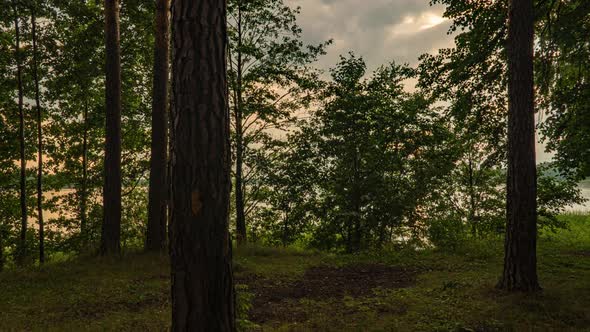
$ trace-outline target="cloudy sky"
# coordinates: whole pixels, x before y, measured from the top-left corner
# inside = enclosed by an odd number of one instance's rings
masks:
[[[440,48],[453,46],[453,37],[446,34],[451,22],[442,17],[445,8],[441,6],[429,6],[429,0],[287,0],[291,6],[300,6],[302,11],[298,21],[302,29],[305,42],[316,43],[330,39],[334,42],[328,50],[328,54],[320,60],[319,66],[326,69],[336,63],[339,55],[352,51],[365,58],[370,69],[393,60],[400,63],[416,64],[419,55],[425,53],[433,53]]]
[[[424,53],[436,53],[437,49],[454,46],[453,36],[447,34],[451,22],[443,17],[444,5],[429,6],[429,0],[286,0],[291,7],[301,6],[301,12],[298,22],[303,30],[303,38],[308,43],[314,44],[331,39],[333,43],[328,49],[327,55],[321,58],[317,65],[324,70],[332,67],[338,60],[339,55],[352,51],[366,60],[369,71],[392,60],[401,63],[417,64],[419,56]],[[537,144],[537,162],[549,161],[550,155],[544,153],[544,144]]]

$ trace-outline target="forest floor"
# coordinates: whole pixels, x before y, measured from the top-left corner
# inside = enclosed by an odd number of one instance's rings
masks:
[[[354,255],[336,255],[292,249],[252,247],[242,248],[235,253],[235,274],[241,315],[239,323],[242,329],[256,331],[471,331],[590,330],[590,216],[569,215],[570,229],[542,235],[539,241],[539,275],[544,291],[531,295],[505,293],[494,288],[502,267],[502,240],[489,240],[466,244],[452,251],[438,250],[409,251],[402,250]],[[129,254],[122,259],[80,258],[48,264],[44,267],[7,271],[0,274],[0,331],[41,330],[45,331],[166,330],[169,326],[169,270],[166,256]]]

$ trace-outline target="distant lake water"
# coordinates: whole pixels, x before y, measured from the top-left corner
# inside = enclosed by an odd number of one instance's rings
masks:
[[[579,186],[583,197],[589,200],[582,204],[577,204],[572,206],[568,206],[566,209],[567,212],[590,212],[590,179],[581,182]],[[46,200],[59,194],[65,194],[72,193],[74,189],[65,189],[57,193],[56,191],[46,192],[44,196]],[[55,218],[59,217],[59,215],[50,211],[44,211],[44,218],[47,219]]]
[[[582,181],[579,186],[581,191],[582,197],[586,198],[588,201],[582,204],[577,204],[566,209],[569,212],[589,212],[590,210],[590,180],[588,179],[583,181]]]

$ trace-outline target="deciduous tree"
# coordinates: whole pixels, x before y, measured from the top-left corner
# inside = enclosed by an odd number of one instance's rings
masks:
[[[27,211],[26,176],[25,134],[24,95],[22,73],[22,54],[20,42],[21,35],[20,30],[20,9],[17,1],[13,0],[13,5],[15,36],[15,53],[17,72],[18,105],[19,119],[19,148],[20,154],[20,198],[21,218],[20,241],[17,250],[17,263],[23,264],[27,254],[27,246],[26,239],[28,226]]]
[[[276,138],[268,133],[272,130],[275,135],[293,123],[294,113],[307,103],[317,78],[317,72],[308,66],[324,53],[325,48],[329,42],[316,45],[306,45],[302,42],[301,29],[297,24],[296,19],[300,8],[293,9],[285,5],[284,0],[230,0],[229,5],[229,51],[228,55],[229,71],[230,108],[232,125],[232,139],[234,159],[234,190],[236,217],[236,234],[239,245],[247,240],[247,219],[260,203],[260,160],[263,164],[268,157],[264,155],[265,145]]]

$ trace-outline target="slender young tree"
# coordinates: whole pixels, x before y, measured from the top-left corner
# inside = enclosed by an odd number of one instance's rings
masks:
[[[39,84],[38,65],[38,51],[37,47],[38,43],[37,39],[36,2],[33,2],[31,9],[32,44],[33,46],[33,75],[35,94],[35,102],[37,121],[37,134],[38,138],[37,147],[38,152],[37,189],[37,208],[39,232],[39,260],[42,265],[45,261],[44,244],[44,226],[42,202],[43,198],[42,184],[43,168],[43,162],[42,123],[42,114],[40,102]]]
[[[27,217],[26,194],[26,169],[25,144],[24,121],[23,91],[22,76],[22,55],[20,51],[20,38],[19,15],[19,10],[17,1],[13,0],[14,19],[15,29],[15,53],[17,72],[18,105],[19,115],[19,129],[20,175],[20,197],[21,221],[20,240],[18,246],[16,259],[18,264],[22,264],[27,254],[26,243],[26,238],[28,223]]]
[[[322,43],[318,45],[307,45],[302,42],[301,30],[296,21],[299,9],[289,8],[283,0],[259,0],[255,1],[233,0],[228,2],[229,47],[228,52],[230,104],[234,165],[236,228],[236,236],[238,244],[247,243],[247,233],[248,219],[260,205],[262,196],[261,179],[261,164],[269,160],[262,151],[268,151],[267,146],[274,140],[269,131],[282,131],[293,124],[295,112],[305,106],[317,81],[317,73],[308,66],[325,52],[325,48],[330,42]]]
[[[239,245],[247,241],[246,219],[245,209],[243,171],[244,147],[243,112],[243,59],[242,44],[243,40],[242,1],[238,1],[237,11],[238,15],[236,25],[237,30],[236,81],[234,92],[235,96],[234,109],[234,116],[236,144],[236,151],[235,190],[236,225],[237,241]]]
[[[174,52],[173,66],[174,134],[172,155],[170,249],[172,286],[172,331],[235,331],[235,301],[231,257],[231,243],[229,235],[230,159],[228,93],[226,70],[227,30],[225,0],[175,0],[172,9]]]
[[[508,167],[507,190],[507,223],[505,245],[504,270],[498,287],[506,290],[532,292],[540,289],[538,281],[536,263],[537,218],[536,199],[535,129],[534,116],[533,48],[534,28],[533,0],[511,0],[509,10],[508,37],[507,49],[508,57],[508,96],[509,104],[508,127]]]
[[[88,195],[88,141],[89,137],[88,110],[88,101],[84,100],[83,119],[83,126],[82,149],[82,176],[80,188],[80,204],[79,208],[80,226],[80,233],[82,240],[81,247],[86,250],[88,239],[88,224],[87,217]]]
[[[0,272],[2,272],[4,268],[5,263],[4,252],[4,227],[3,223],[0,223]]]
[[[104,0],[105,18],[106,67],[106,132],[104,177],[105,181],[103,194],[104,218],[102,227],[101,250],[101,255],[111,255],[120,253],[121,205],[121,78],[119,26],[119,0]]]
[[[156,6],[156,24],[154,52],[154,66],[152,112],[152,123],[150,173],[148,218],[146,244],[146,250],[153,251],[165,249],[166,237],[167,188],[166,184],[167,162],[167,128],[168,121],[167,110],[168,102],[169,58],[169,16],[170,0],[158,0]]]

